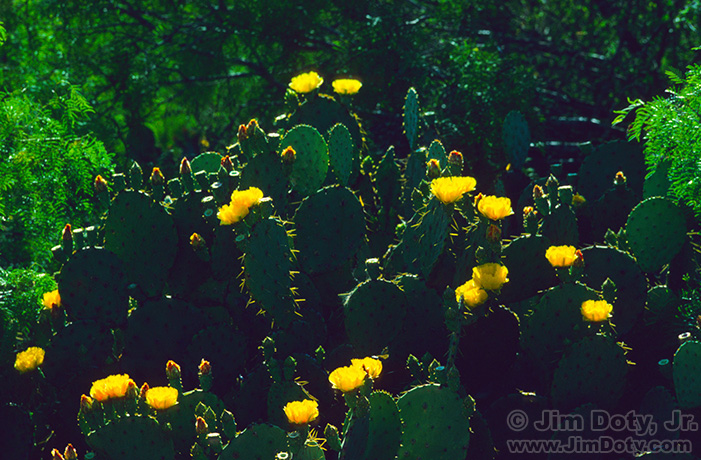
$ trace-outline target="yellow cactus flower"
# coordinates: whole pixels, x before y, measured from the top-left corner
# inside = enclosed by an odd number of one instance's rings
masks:
[[[480,305],[487,301],[488,295],[486,291],[476,284],[472,279],[455,289],[456,299],[459,303],[461,299],[466,307],[472,308]]]
[[[610,317],[613,306],[604,300],[587,300],[581,304],[581,312],[584,320],[591,322],[601,322],[606,320]]]
[[[17,353],[14,368],[22,374],[35,370],[43,364],[45,353],[44,349],[37,347],[29,347],[27,350]]]
[[[508,273],[507,267],[496,263],[487,263],[473,268],[472,280],[474,281],[475,285],[485,290],[499,290],[505,283],[509,281],[507,277]]]
[[[352,359],[351,361],[353,366],[357,367],[364,370],[370,378],[375,379],[379,376],[382,371],[382,362],[378,359],[373,358],[369,357],[366,357],[362,359]]]
[[[296,76],[292,78],[290,84],[289,82],[289,87],[293,90],[298,93],[308,93],[320,87],[323,82],[323,78],[320,77],[317,72],[311,71],[313,72],[304,73]]]
[[[430,189],[433,195],[445,204],[453,203],[461,198],[463,194],[474,190],[476,185],[476,181],[474,178],[467,176],[461,177],[454,176],[450,177],[442,177],[431,180]]]
[[[50,310],[56,307],[61,306],[61,299],[58,289],[53,291],[47,292],[43,294],[42,301],[45,309]]]
[[[362,84],[359,80],[353,79],[337,79],[332,82],[333,88],[335,92],[339,94],[350,95],[356,94],[362,86]]]
[[[513,212],[510,199],[505,197],[485,196],[477,203],[478,211],[484,216],[492,220],[500,220],[508,216],[513,214]]]
[[[264,196],[262,191],[254,186],[246,190],[237,190],[232,193],[230,203],[221,207],[217,215],[220,220],[220,225],[230,225],[240,221],[248,215],[250,208],[258,203]]]
[[[562,245],[564,246],[550,246],[546,251],[545,256],[552,266],[556,268],[565,267],[569,267],[573,264],[577,257],[575,246]]]
[[[354,366],[347,366],[345,367],[340,367],[334,370],[329,376],[329,380],[331,383],[333,388],[338,389],[345,393],[352,391],[358,388],[362,385],[367,374],[365,369]]]
[[[318,405],[317,401],[306,399],[302,401],[293,401],[286,404],[283,409],[289,423],[295,425],[301,425],[309,423],[318,418],[319,414]]]
[[[126,374],[121,374],[117,375],[111,375],[103,379],[93,382],[90,392],[90,396],[94,399],[101,402],[111,399],[120,398],[125,396],[130,385],[130,381],[133,385],[133,380]]]
[[[159,410],[165,410],[175,405],[178,399],[178,389],[170,387],[159,386],[161,387],[152,387],[147,390],[145,396],[147,404],[153,408]]]
[[[572,205],[576,207],[582,206],[582,205],[586,203],[586,198],[579,194],[580,193],[575,193],[572,198]]]

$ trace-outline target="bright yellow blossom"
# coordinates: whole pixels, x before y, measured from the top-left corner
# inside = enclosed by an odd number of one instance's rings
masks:
[[[576,252],[576,248],[573,246],[563,245],[565,246],[550,246],[546,251],[545,256],[552,266],[556,268],[565,267],[570,267],[574,262],[577,257]]]
[[[309,423],[318,418],[319,414],[318,405],[317,401],[306,399],[302,401],[293,401],[286,404],[283,409],[289,423],[295,425],[301,425]]]
[[[473,268],[472,280],[474,281],[475,285],[485,290],[499,290],[505,283],[509,281],[507,277],[508,273],[507,267],[496,263],[487,263]]]
[[[232,193],[230,203],[221,207],[217,215],[220,220],[220,225],[230,225],[240,221],[248,215],[250,208],[258,203],[264,196],[262,191],[254,186],[246,190],[237,190]]]
[[[357,367],[364,370],[367,374],[367,375],[373,379],[376,379],[380,374],[383,368],[382,363],[379,359],[375,359],[370,357],[366,357],[362,359],[352,359],[351,361],[353,366]]]
[[[35,370],[43,364],[45,353],[44,349],[37,347],[29,347],[27,350],[17,353],[14,368],[22,374]]]
[[[365,369],[354,366],[347,366],[345,367],[340,367],[334,370],[329,376],[329,380],[332,384],[333,388],[338,389],[345,393],[352,391],[358,388],[362,385],[367,374]]]
[[[505,197],[485,196],[477,203],[478,211],[484,216],[492,220],[499,220],[514,213],[513,212],[510,199]]]
[[[476,181],[474,178],[467,176],[461,177],[454,176],[450,177],[440,177],[432,180],[430,186],[432,194],[438,198],[444,204],[452,203],[462,198],[463,194],[474,190],[476,185]]]
[[[147,390],[145,396],[147,404],[153,408],[159,410],[165,410],[175,405],[178,398],[178,390],[174,388],[162,386],[160,387],[152,387]]]
[[[61,299],[58,289],[53,291],[47,292],[43,294],[42,301],[45,309],[50,310],[55,307],[61,306]]]
[[[120,374],[118,375],[111,375],[103,379],[93,382],[90,392],[90,396],[94,399],[101,402],[111,399],[125,397],[130,382],[134,383],[132,379],[126,374]]]
[[[612,311],[613,306],[604,300],[587,300],[581,304],[581,312],[584,320],[591,322],[599,322],[607,320],[610,316]]]
[[[298,93],[308,93],[320,87],[323,82],[323,78],[320,77],[317,72],[311,71],[313,72],[304,73],[293,77],[289,85],[291,89]]]
[[[337,79],[332,82],[333,88],[335,92],[339,94],[352,95],[357,93],[363,84],[359,80],[353,79]]]
[[[476,284],[472,279],[455,289],[456,299],[459,303],[462,298],[464,305],[470,308],[478,306],[486,302],[488,295],[486,291]]]

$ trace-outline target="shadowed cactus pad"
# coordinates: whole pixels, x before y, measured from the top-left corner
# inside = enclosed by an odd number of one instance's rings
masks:
[[[236,459],[257,460],[266,460],[275,459],[275,456],[278,452],[287,451],[288,446],[286,433],[279,427],[267,424],[255,424],[248,427],[235,438],[231,440],[219,456],[217,460],[232,460]]]
[[[114,420],[97,430],[88,434],[87,439],[88,444],[97,452],[104,455],[109,459],[121,459],[125,458],[159,460],[169,460],[174,458],[175,454],[173,444],[167,434],[154,418],[147,417],[122,417]]]
[[[673,363],[673,375],[674,387],[679,405],[683,408],[694,408],[701,407],[701,342],[695,341],[687,341],[682,344],[675,353]]]
[[[285,134],[280,143],[280,151],[292,146],[296,153],[296,158],[292,166],[292,170],[290,174],[290,180],[293,188],[302,194],[308,195],[319,189],[325,180],[329,164],[329,158],[328,147],[325,140],[315,128],[307,125],[297,125]]]

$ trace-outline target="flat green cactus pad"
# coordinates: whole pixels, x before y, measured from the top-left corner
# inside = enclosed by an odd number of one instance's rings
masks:
[[[287,451],[288,446],[286,433],[279,427],[267,424],[253,424],[247,428],[242,432],[227,445],[219,456],[217,460],[266,460],[275,459],[275,455],[279,452]]]
[[[345,125],[338,123],[331,128],[328,135],[329,158],[331,167],[338,180],[341,185],[347,185],[352,172],[353,160],[356,150],[351,133]]]
[[[213,152],[206,152],[197,156],[190,162],[192,173],[195,174],[200,171],[204,171],[209,174],[212,173],[217,173],[221,164],[221,160],[222,156],[220,154]]]
[[[314,127],[307,125],[298,125],[289,130],[280,141],[280,152],[290,146],[296,151],[296,158],[292,166],[292,170],[290,174],[290,180],[293,188],[304,195],[308,195],[319,189],[325,180],[329,164],[329,158],[328,147],[322,135]]]
[[[400,398],[397,402],[403,427],[402,439],[397,458],[417,460],[423,459],[440,460],[465,459],[470,440],[470,423],[466,407],[459,395],[448,388],[433,384],[428,384],[411,389]]]
[[[502,130],[502,138],[507,156],[513,168],[517,170],[522,167],[528,155],[528,150],[530,146],[530,132],[525,117],[518,111],[510,111],[505,118]]]
[[[680,408],[694,408],[701,407],[701,342],[695,341],[685,341],[677,350],[674,356],[673,363],[673,374],[674,388]]]
[[[552,244],[548,238],[537,235],[516,238],[503,248],[504,265],[509,269],[509,282],[504,285],[500,294],[500,301],[508,304],[526,299],[540,291],[556,284],[557,280],[555,271],[545,257],[545,252]]]
[[[90,447],[109,459],[121,459],[130,458],[134,459],[167,460],[173,459],[175,455],[173,444],[165,431],[153,417],[122,417],[114,420],[98,430],[87,435],[87,442]]]

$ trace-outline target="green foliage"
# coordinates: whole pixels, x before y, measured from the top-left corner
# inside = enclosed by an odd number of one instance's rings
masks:
[[[670,190],[677,199],[691,206],[694,210],[697,216],[701,216],[701,171],[699,167],[701,160],[701,133],[698,128],[701,105],[701,65],[696,64],[688,67],[687,73],[682,77],[670,72],[668,74],[675,86],[669,89],[667,97],[657,96],[647,103],[639,100],[631,101],[628,107],[616,112],[620,115],[614,122],[621,122],[626,115],[633,112],[635,117],[629,128],[629,139],[645,140],[644,150],[649,169],[653,171],[662,161],[671,160],[668,173],[671,184]]]
[[[56,88],[56,94],[43,105],[26,93],[3,93],[0,97],[0,191],[0,266],[20,266],[37,263],[46,268],[51,260],[49,250],[65,223],[80,226],[95,219],[97,213],[92,199],[93,191],[92,183],[96,173],[104,174],[111,169],[111,155],[107,153],[102,143],[90,135],[80,133],[80,124],[92,109],[74,86]]]
[[[24,339],[31,337],[33,328],[36,323],[39,311],[41,307],[40,300],[44,293],[55,290],[57,285],[53,278],[45,274],[28,269],[7,269],[0,268],[0,324],[4,333],[1,337],[2,343],[0,347],[4,349],[6,340],[13,342],[18,337]],[[14,337],[8,337],[8,331],[14,332]]]

